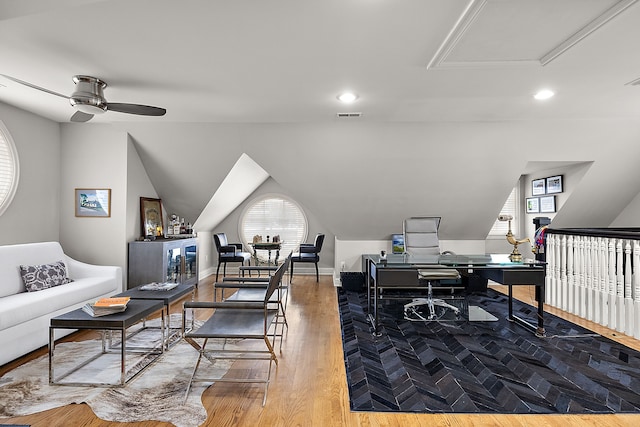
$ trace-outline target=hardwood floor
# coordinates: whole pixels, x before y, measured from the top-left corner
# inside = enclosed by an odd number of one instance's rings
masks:
[[[612,415],[497,415],[388,413],[350,412],[342,348],[336,293],[331,276],[322,276],[318,285],[313,276],[294,276],[287,312],[289,330],[283,344],[278,367],[272,378],[266,407],[262,407],[262,388],[256,385],[223,383],[215,384],[203,394],[203,402],[209,414],[204,426],[350,426],[357,427],[394,426],[532,426],[541,427],[640,426],[640,414]],[[67,406],[28,416],[0,420],[0,424],[27,424],[46,427],[69,426],[122,426],[143,427],[168,425],[152,421],[136,423],[112,423],[98,419],[86,404]],[[640,342],[579,319],[577,323],[640,350]],[[211,277],[200,283],[196,299],[201,300],[212,300]],[[44,348],[0,368],[0,375],[28,360],[47,353]],[[236,363],[236,367],[246,370],[246,375],[253,375],[265,365],[245,361]],[[518,287],[516,296],[529,303],[532,299],[532,291],[527,287]],[[549,310],[574,322],[576,318],[556,310]],[[77,332],[71,339],[86,339],[90,334]]]

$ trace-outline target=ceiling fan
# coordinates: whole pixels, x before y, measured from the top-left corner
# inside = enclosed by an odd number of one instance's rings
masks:
[[[107,83],[98,78],[82,75],[73,76],[73,80],[76,86],[76,90],[69,97],[7,75],[1,74],[4,77],[10,80],[47,93],[68,99],[71,105],[77,110],[70,118],[70,122],[86,122],[92,118],[95,114],[99,114],[109,111],[114,111],[124,113],[151,116],[162,116],[166,114],[166,109],[158,107],[137,104],[123,103],[111,103],[106,101],[103,94],[103,90],[107,87]]]

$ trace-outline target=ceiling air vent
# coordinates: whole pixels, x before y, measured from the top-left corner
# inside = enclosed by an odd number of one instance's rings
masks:
[[[348,112],[346,113],[337,113],[337,117],[340,118],[354,118],[361,117],[363,113],[359,112]]]

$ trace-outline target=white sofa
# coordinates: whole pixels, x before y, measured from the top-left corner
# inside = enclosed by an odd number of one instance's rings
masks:
[[[34,243],[0,246],[0,365],[5,364],[25,354],[48,344],[50,319],[60,314],[67,312],[99,298],[113,295],[122,291],[122,271],[120,267],[112,266],[100,266],[83,263],[73,259],[64,254],[61,245],[57,242]],[[27,292],[20,271],[20,265],[39,265],[55,263],[62,260],[66,267],[67,275],[73,282],[33,292]],[[72,330],[56,329],[56,338],[69,334]]]

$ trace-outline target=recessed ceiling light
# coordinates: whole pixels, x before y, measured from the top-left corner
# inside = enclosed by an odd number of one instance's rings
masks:
[[[357,100],[359,96],[351,92],[346,92],[337,96],[337,99],[344,103],[351,103]]]
[[[554,96],[555,94],[552,90],[544,89],[539,91],[534,95],[534,99],[541,100],[545,100],[550,98]]]

